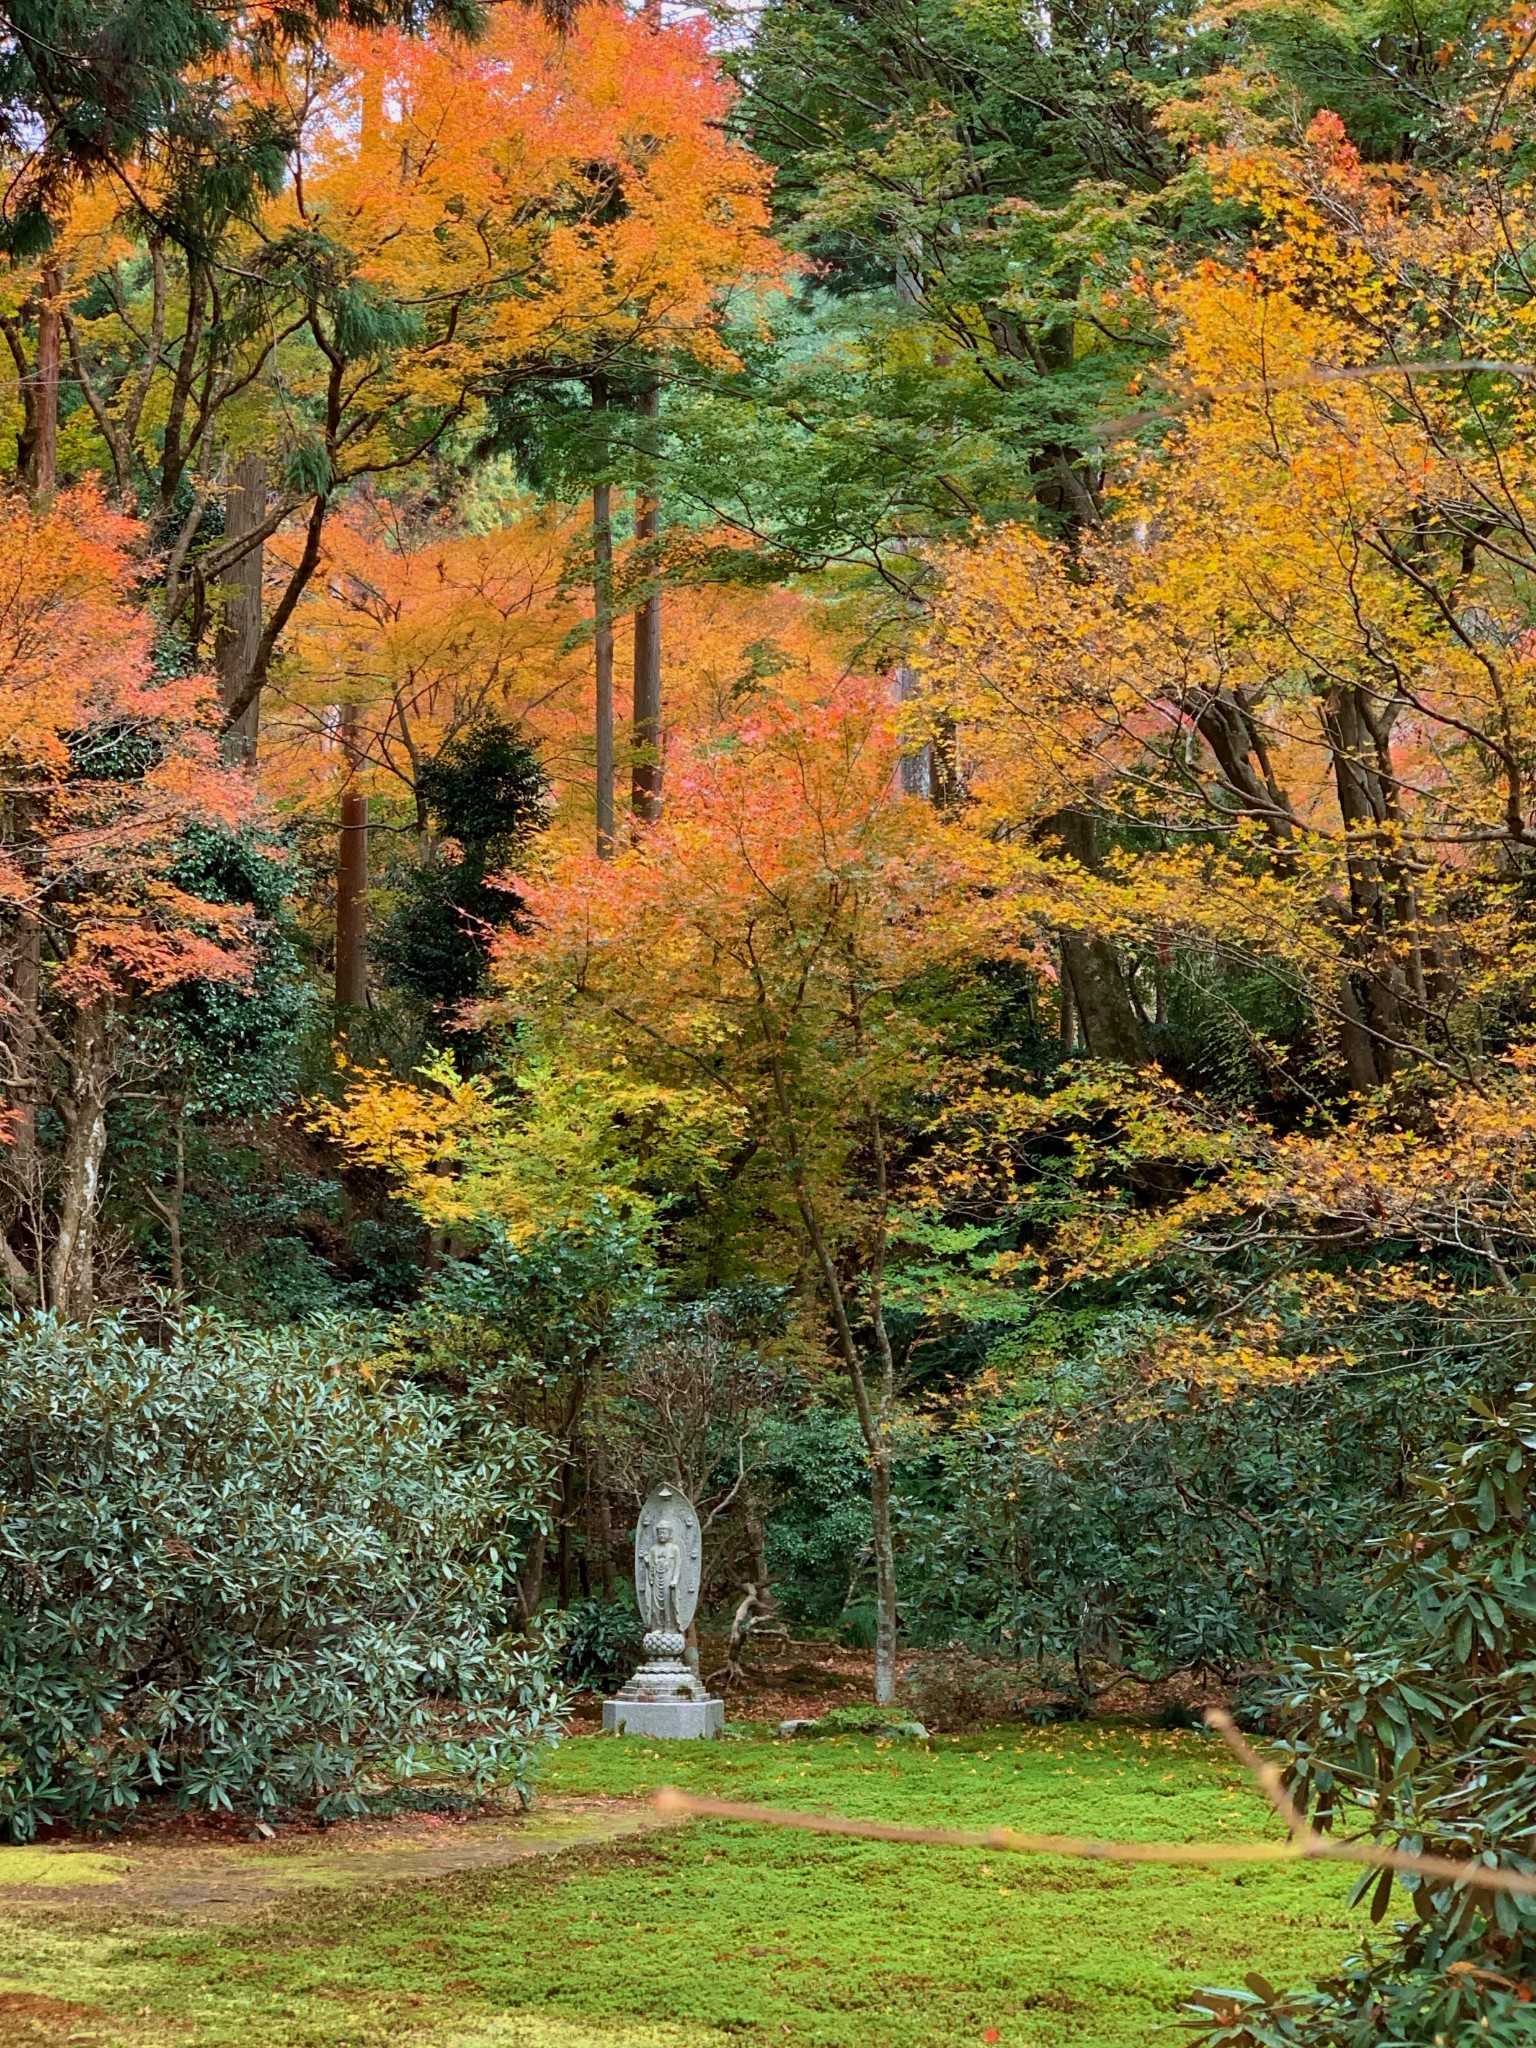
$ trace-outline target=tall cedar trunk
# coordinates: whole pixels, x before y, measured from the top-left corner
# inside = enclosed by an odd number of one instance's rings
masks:
[[[610,858],[615,850],[615,751],[613,674],[614,656],[611,491],[607,482],[594,485],[592,497],[595,708],[595,775],[596,851],[600,857]],[[597,373],[589,383],[594,416],[606,413],[609,400],[607,378]],[[607,466],[606,420],[599,422],[603,438],[598,453],[599,466]]]
[[[609,487],[604,483],[593,488],[594,596],[595,622],[594,647],[596,699],[595,723],[596,761],[596,849],[600,857],[611,857],[615,849],[615,748],[613,674],[612,537]]]
[[[38,504],[47,504],[57,488],[57,454],[62,336],[61,280],[57,265],[50,263],[43,266],[37,335],[37,350],[32,383],[31,431],[27,463],[27,483]]]
[[[49,1273],[48,1304],[64,1319],[81,1320],[91,1312],[94,1287],[94,1251],[107,1132],[106,1113],[113,1047],[110,1018],[104,1003],[94,1003],[77,1011],[71,1051],[71,1077],[66,1112],[66,1134],[59,1169],[60,1199]]]
[[[1082,1045],[1091,1057],[1137,1066],[1145,1064],[1148,1057],[1145,1034],[1116,951],[1106,940],[1063,930],[1059,936],[1061,960]],[[1049,829],[1081,867],[1091,871],[1098,865],[1095,821],[1088,813],[1066,810],[1050,820]]]
[[[636,818],[651,823],[661,817],[662,804],[661,596],[655,583],[660,522],[660,502],[653,487],[636,494],[636,544],[641,572],[652,587],[634,613],[632,808]],[[659,415],[659,383],[654,375],[647,377],[637,404],[650,467],[655,468],[654,423]]]
[[[337,866],[335,953],[335,1000],[339,1027],[345,1037],[351,1020],[367,1006],[368,798],[351,782],[342,793]]]
[[[263,632],[263,592],[264,546],[256,545],[226,574],[224,601],[215,649],[221,697],[226,709],[241,700],[256,663]],[[261,456],[246,455],[237,465],[226,496],[226,535],[232,542],[259,530],[266,516],[267,468]],[[259,690],[228,725],[224,743],[229,758],[251,765],[256,758],[260,700]]]

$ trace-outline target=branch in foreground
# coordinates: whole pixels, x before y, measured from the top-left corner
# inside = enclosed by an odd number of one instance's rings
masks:
[[[1143,1843],[1028,1832],[1002,1827],[987,1829],[927,1828],[804,1812],[697,1796],[667,1786],[655,1795],[657,1810],[673,1817],[699,1816],[877,1841],[1146,1864],[1250,1864],[1305,1860],[1331,1860],[1450,1880],[1480,1890],[1536,1896],[1536,1875],[1474,1862],[1407,1852],[1323,1837],[1309,1826],[1285,1791],[1279,1769],[1261,1760],[1226,1713],[1212,1708],[1203,1718],[1247,1768],[1290,1832],[1286,1843]]]

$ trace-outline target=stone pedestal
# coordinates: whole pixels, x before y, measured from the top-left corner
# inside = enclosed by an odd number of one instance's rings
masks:
[[[724,1702],[708,1695],[685,1661],[686,1639],[682,1633],[655,1628],[643,1637],[643,1664],[615,1697],[603,1702],[603,1725],[605,1732],[665,1739],[696,1739],[720,1735],[724,1726]]]
[[[700,1739],[721,1735],[724,1727],[724,1702],[718,1698],[641,1700],[616,1697],[603,1702],[603,1727],[605,1732],[664,1739]]]

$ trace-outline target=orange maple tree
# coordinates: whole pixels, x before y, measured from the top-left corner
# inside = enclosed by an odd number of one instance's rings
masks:
[[[316,62],[266,81],[299,139],[292,178],[256,223],[247,262],[271,276],[274,299],[291,307],[292,338],[274,355],[282,397],[261,428],[299,482],[285,502],[302,517],[255,660],[229,708],[236,720],[260,688],[278,640],[320,562],[325,522],[351,483],[409,469],[496,393],[518,383],[681,353],[707,362],[728,360],[718,336],[723,292],[778,269],[780,258],[767,234],[766,172],[725,133],[730,92],[697,23],[657,29],[615,7],[592,7],[567,37],[521,9],[498,9],[483,40],[389,34],[338,36]]]
[[[71,419],[62,473],[100,466],[129,504],[147,468],[166,535],[166,613],[199,643],[217,622],[225,579],[274,535],[260,629],[225,695],[235,724],[258,697],[280,639],[321,560],[325,525],[358,483],[411,471],[457,430],[482,422],[486,401],[524,381],[689,359],[722,364],[721,302],[734,286],[779,274],[784,260],[767,233],[766,170],[729,135],[730,87],[697,21],[654,25],[613,6],[591,6],[564,35],[524,8],[497,8],[474,44],[436,27],[422,34],[342,32],[279,63],[242,61],[235,41],[226,74],[207,82],[294,138],[285,178],[261,205],[220,225],[216,247],[178,246],[141,210],[124,212],[107,189],[77,194],[45,263],[17,269],[0,284],[0,329],[29,447],[47,411],[56,439],[60,358],[87,402]],[[263,463],[265,510],[237,532],[199,535],[238,458]],[[147,199],[159,192],[160,169],[138,166]]]
[[[469,531],[442,514],[423,517],[377,497],[359,497],[331,524],[312,596],[298,612],[268,706],[262,783],[285,806],[313,815],[334,804],[337,782],[357,779],[388,815],[410,824],[424,845],[430,828],[420,790],[421,769],[478,722],[522,724],[539,741],[546,765],[557,778],[579,764],[584,745],[576,724],[587,664],[580,643],[582,618],[565,585],[568,522],[556,511],[518,504],[487,531]]]
[[[10,1141],[0,1169],[5,1209],[0,1258],[16,1293],[74,1315],[88,1309],[110,1100],[131,1069],[129,1042],[137,1013],[158,995],[190,982],[243,981],[250,967],[244,911],[188,892],[176,879],[176,857],[190,825],[237,831],[252,815],[250,781],[220,761],[218,698],[207,676],[161,676],[152,662],[154,625],[134,596],[139,530],[84,487],[37,514],[17,499],[0,506],[0,765],[5,797],[0,896],[13,968],[4,1015],[4,1074]],[[38,1116],[46,1107],[63,1123],[62,1145],[43,1145]]]
[[[688,731],[674,738],[667,814],[608,860],[568,844],[543,871],[517,878],[533,927],[498,939],[497,993],[476,1015],[522,1022],[525,1043],[556,1043],[569,1072],[601,1094],[642,1081],[655,1091],[647,1112],[659,1128],[714,1104],[708,1175],[660,1189],[703,1211],[706,1236],[733,1209],[813,1271],[870,1454],[879,1617],[878,1689],[892,1695],[896,1640],[891,1458],[901,1375],[882,1308],[897,1141],[889,1124],[917,1088],[936,1082],[938,1043],[901,996],[919,970],[953,958],[966,937],[959,893],[964,877],[931,807],[900,796],[895,710],[885,681],[835,666],[836,642],[823,623],[820,650],[781,655],[768,676],[700,662]],[[416,1090],[361,1075],[332,1128],[373,1162],[394,1158],[393,1127],[409,1128],[411,1155],[464,1175],[454,1123],[464,1104],[441,1080]],[[423,1147],[422,1131],[442,1125],[444,1143]],[[870,1360],[856,1328],[863,1322],[875,1333]]]
[[[1510,279],[1509,248],[1533,223],[1529,182],[1364,162],[1337,118],[1324,113],[1297,143],[1251,140],[1209,158],[1218,189],[1252,209],[1256,232],[1236,259],[1209,260],[1146,287],[1173,337],[1153,444],[1121,449],[1108,517],[1068,549],[1012,527],[950,551],[924,667],[928,723],[955,735],[967,792],[953,829],[970,847],[999,938],[1031,934],[1049,949],[1064,1048],[1143,1070],[1077,1082],[1001,1115],[985,1093],[964,1110],[932,1163],[945,1187],[1015,1201],[1034,1148],[1064,1143],[1080,1165],[1079,1198],[1024,1264],[1060,1283],[1198,1270],[1183,1337],[1161,1334],[1147,1370],[1220,1381],[1312,1370],[1349,1352],[1347,1328],[1376,1298],[1369,1273],[1341,1285],[1328,1259],[1394,1244],[1383,1298],[1431,1302],[1448,1258],[1479,1275],[1459,1297],[1508,1292],[1526,1258],[1536,1095],[1522,1042],[1536,965],[1523,908],[1536,821],[1536,649],[1527,620],[1536,531],[1528,288]],[[1287,1044],[1229,1002],[1223,1024],[1285,1119],[1311,1112],[1314,1128],[1285,1135],[1158,1075],[1170,990],[1197,978],[1209,1001],[1245,974],[1274,992],[1266,1010],[1306,1019]],[[1480,113],[1529,128],[1532,78],[1528,62],[1491,70]],[[1532,17],[1518,8],[1497,29],[1519,41]],[[1126,1187],[1127,1159],[1161,1197]]]
[[[1177,341],[1167,372],[1167,436],[1125,464],[1115,515],[1071,554],[1016,529],[952,554],[927,668],[935,701],[964,734],[973,822],[991,835],[1020,885],[1015,905],[1046,931],[1093,930],[1123,945],[1145,1006],[1159,944],[1195,945],[1271,965],[1331,1021],[1336,1056],[1352,1087],[1370,1092],[1413,1061],[1466,1077],[1478,1059],[1483,1020],[1530,971],[1509,885],[1536,836],[1536,646],[1525,626],[1523,593],[1536,555],[1531,386],[1522,366],[1529,309],[1507,293],[1506,238],[1527,216],[1527,195],[1363,166],[1333,116],[1319,116],[1298,153],[1223,154],[1215,167],[1226,188],[1257,208],[1264,227],[1242,265],[1208,262],[1157,291]],[[1122,850],[1099,860],[1063,819],[1094,818]],[[1098,1008],[1087,988],[1074,991],[1091,1051]]]

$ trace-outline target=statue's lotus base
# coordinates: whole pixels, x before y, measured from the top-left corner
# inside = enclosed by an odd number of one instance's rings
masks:
[[[721,1734],[724,1726],[724,1701],[709,1697],[685,1660],[686,1642],[683,1634],[667,1629],[647,1632],[642,1645],[645,1661],[615,1697],[603,1702],[604,1731],[665,1739],[696,1739]]]
[[[617,1697],[603,1702],[603,1727],[605,1732],[658,1739],[699,1739],[719,1736],[723,1731],[725,1718],[724,1701],[713,1698],[696,1699],[680,1697],[650,1699]]]

